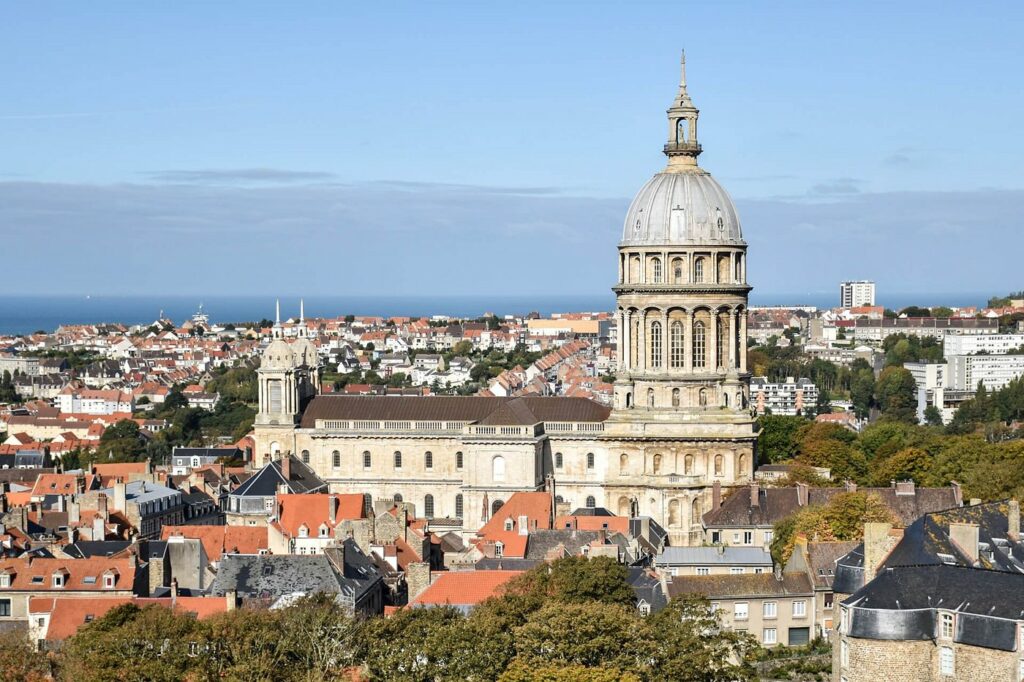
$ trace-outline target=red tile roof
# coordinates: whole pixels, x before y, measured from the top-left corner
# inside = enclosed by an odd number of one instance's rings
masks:
[[[7,559],[0,560],[0,572],[8,572],[11,576],[10,590],[57,593],[80,590],[101,592],[105,590],[103,575],[112,571],[115,575],[114,590],[132,590],[136,568],[133,558],[92,557],[84,559],[59,559],[55,558]],[[64,588],[54,588],[52,584],[52,576],[59,571],[65,574]]]
[[[267,531],[265,527],[229,526],[163,526],[160,539],[165,540],[173,536],[178,536],[191,539],[198,539],[202,544],[209,561],[219,561],[224,553],[257,554],[259,550],[268,548]]]
[[[444,572],[427,588],[423,592],[410,602],[410,606],[425,605],[442,605],[473,606],[499,593],[502,586],[522,572],[518,571],[498,570],[480,570],[478,571],[460,571]]]
[[[360,494],[278,494],[277,499],[280,511],[278,523],[283,530],[294,538],[298,536],[300,526],[305,524],[311,536],[316,536],[321,523],[333,528],[329,521],[331,504],[337,505],[335,515],[335,525],[342,520],[351,520],[365,518],[364,496]]]

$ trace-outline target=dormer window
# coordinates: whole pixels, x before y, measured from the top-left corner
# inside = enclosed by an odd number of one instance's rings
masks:
[[[321,538],[329,536],[328,535],[329,530],[326,524],[324,524],[319,527],[319,535]]]
[[[62,572],[55,572],[52,576],[52,588],[61,588],[65,587],[66,579],[66,575]]]
[[[503,558],[503,553],[504,545],[500,542],[495,542],[495,558]]]
[[[109,571],[103,574],[103,585],[104,589],[112,589],[115,587],[117,576],[116,572],[112,571]]]
[[[12,574],[8,572],[3,572],[5,573],[0,573],[0,588],[10,588],[11,584]]]
[[[514,522],[511,518],[507,518],[504,523],[504,527],[505,531],[512,531],[514,528]]]
[[[308,527],[303,524],[298,530],[298,534],[300,538],[304,538],[308,537]]]

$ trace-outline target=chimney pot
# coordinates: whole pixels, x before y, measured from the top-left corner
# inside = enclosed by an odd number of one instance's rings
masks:
[[[715,480],[713,484],[712,491],[712,507],[715,511],[721,506],[721,483],[719,480]]]
[[[750,507],[759,507],[759,487],[756,482],[752,482],[750,485],[749,495],[750,493]]]
[[[978,561],[979,555],[978,542],[979,544],[979,528],[977,524],[955,522],[950,524],[949,535],[955,546],[965,554],[972,566]]]

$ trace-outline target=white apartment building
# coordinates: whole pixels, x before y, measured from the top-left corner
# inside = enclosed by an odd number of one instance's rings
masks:
[[[875,305],[875,282],[868,280],[859,280],[855,281],[845,281],[840,283],[840,306],[845,308]]]
[[[1024,375],[1024,355],[954,355],[948,357],[947,383],[949,389],[968,391],[975,390],[980,381],[989,390],[997,390],[1006,386],[1010,381]]]
[[[805,414],[807,410],[814,407],[818,398],[818,390],[815,384],[806,378],[796,379],[789,377],[782,383],[769,383],[766,377],[752,377],[751,382],[751,403],[758,414],[767,414],[794,416],[800,414]]]
[[[103,415],[132,412],[134,407],[134,398],[131,393],[124,392],[117,390],[83,389],[76,389],[69,386],[62,390],[54,399],[54,406],[64,413]]]
[[[925,410],[931,404],[940,410],[943,423],[948,423],[952,418],[955,411],[955,407],[947,407],[945,397],[948,366],[947,363],[909,362],[902,366],[909,371],[915,380],[917,392],[917,417],[919,422],[925,423]]]
[[[1003,355],[1024,345],[1024,332],[1015,334],[948,334],[944,336],[944,356],[948,358],[952,356],[985,353],[995,355]]]

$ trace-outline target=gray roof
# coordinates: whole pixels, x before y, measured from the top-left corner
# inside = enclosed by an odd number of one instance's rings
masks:
[[[692,172],[664,172],[654,175],[638,192],[627,211],[620,246],[635,245],[667,245],[744,244],[738,214],[728,193],[710,174],[696,167]]]
[[[126,501],[140,504],[170,497],[183,497],[183,492],[160,484],[139,480],[126,483]],[[99,490],[112,499],[114,494],[114,488],[107,488]]]
[[[355,602],[382,577],[373,561],[362,552],[353,540],[347,539],[339,548],[328,548],[323,555],[243,555],[227,554],[222,557],[216,577],[210,588],[211,595],[222,596],[229,590],[235,590],[239,597],[276,599],[298,593],[307,594],[321,593],[342,595]]]
[[[721,565],[747,565],[771,567],[773,563],[770,553],[760,547],[748,547],[720,546],[718,547],[666,547],[663,552],[655,557],[655,563],[659,566],[686,565],[702,566]]]
[[[326,483],[318,477],[310,467],[294,456],[289,456],[289,478],[286,482],[281,470],[281,460],[272,461],[250,477],[231,493],[232,497],[250,496],[259,497],[271,497],[276,495],[278,486],[283,483],[287,483],[289,493],[301,494],[318,491],[327,487]]]

